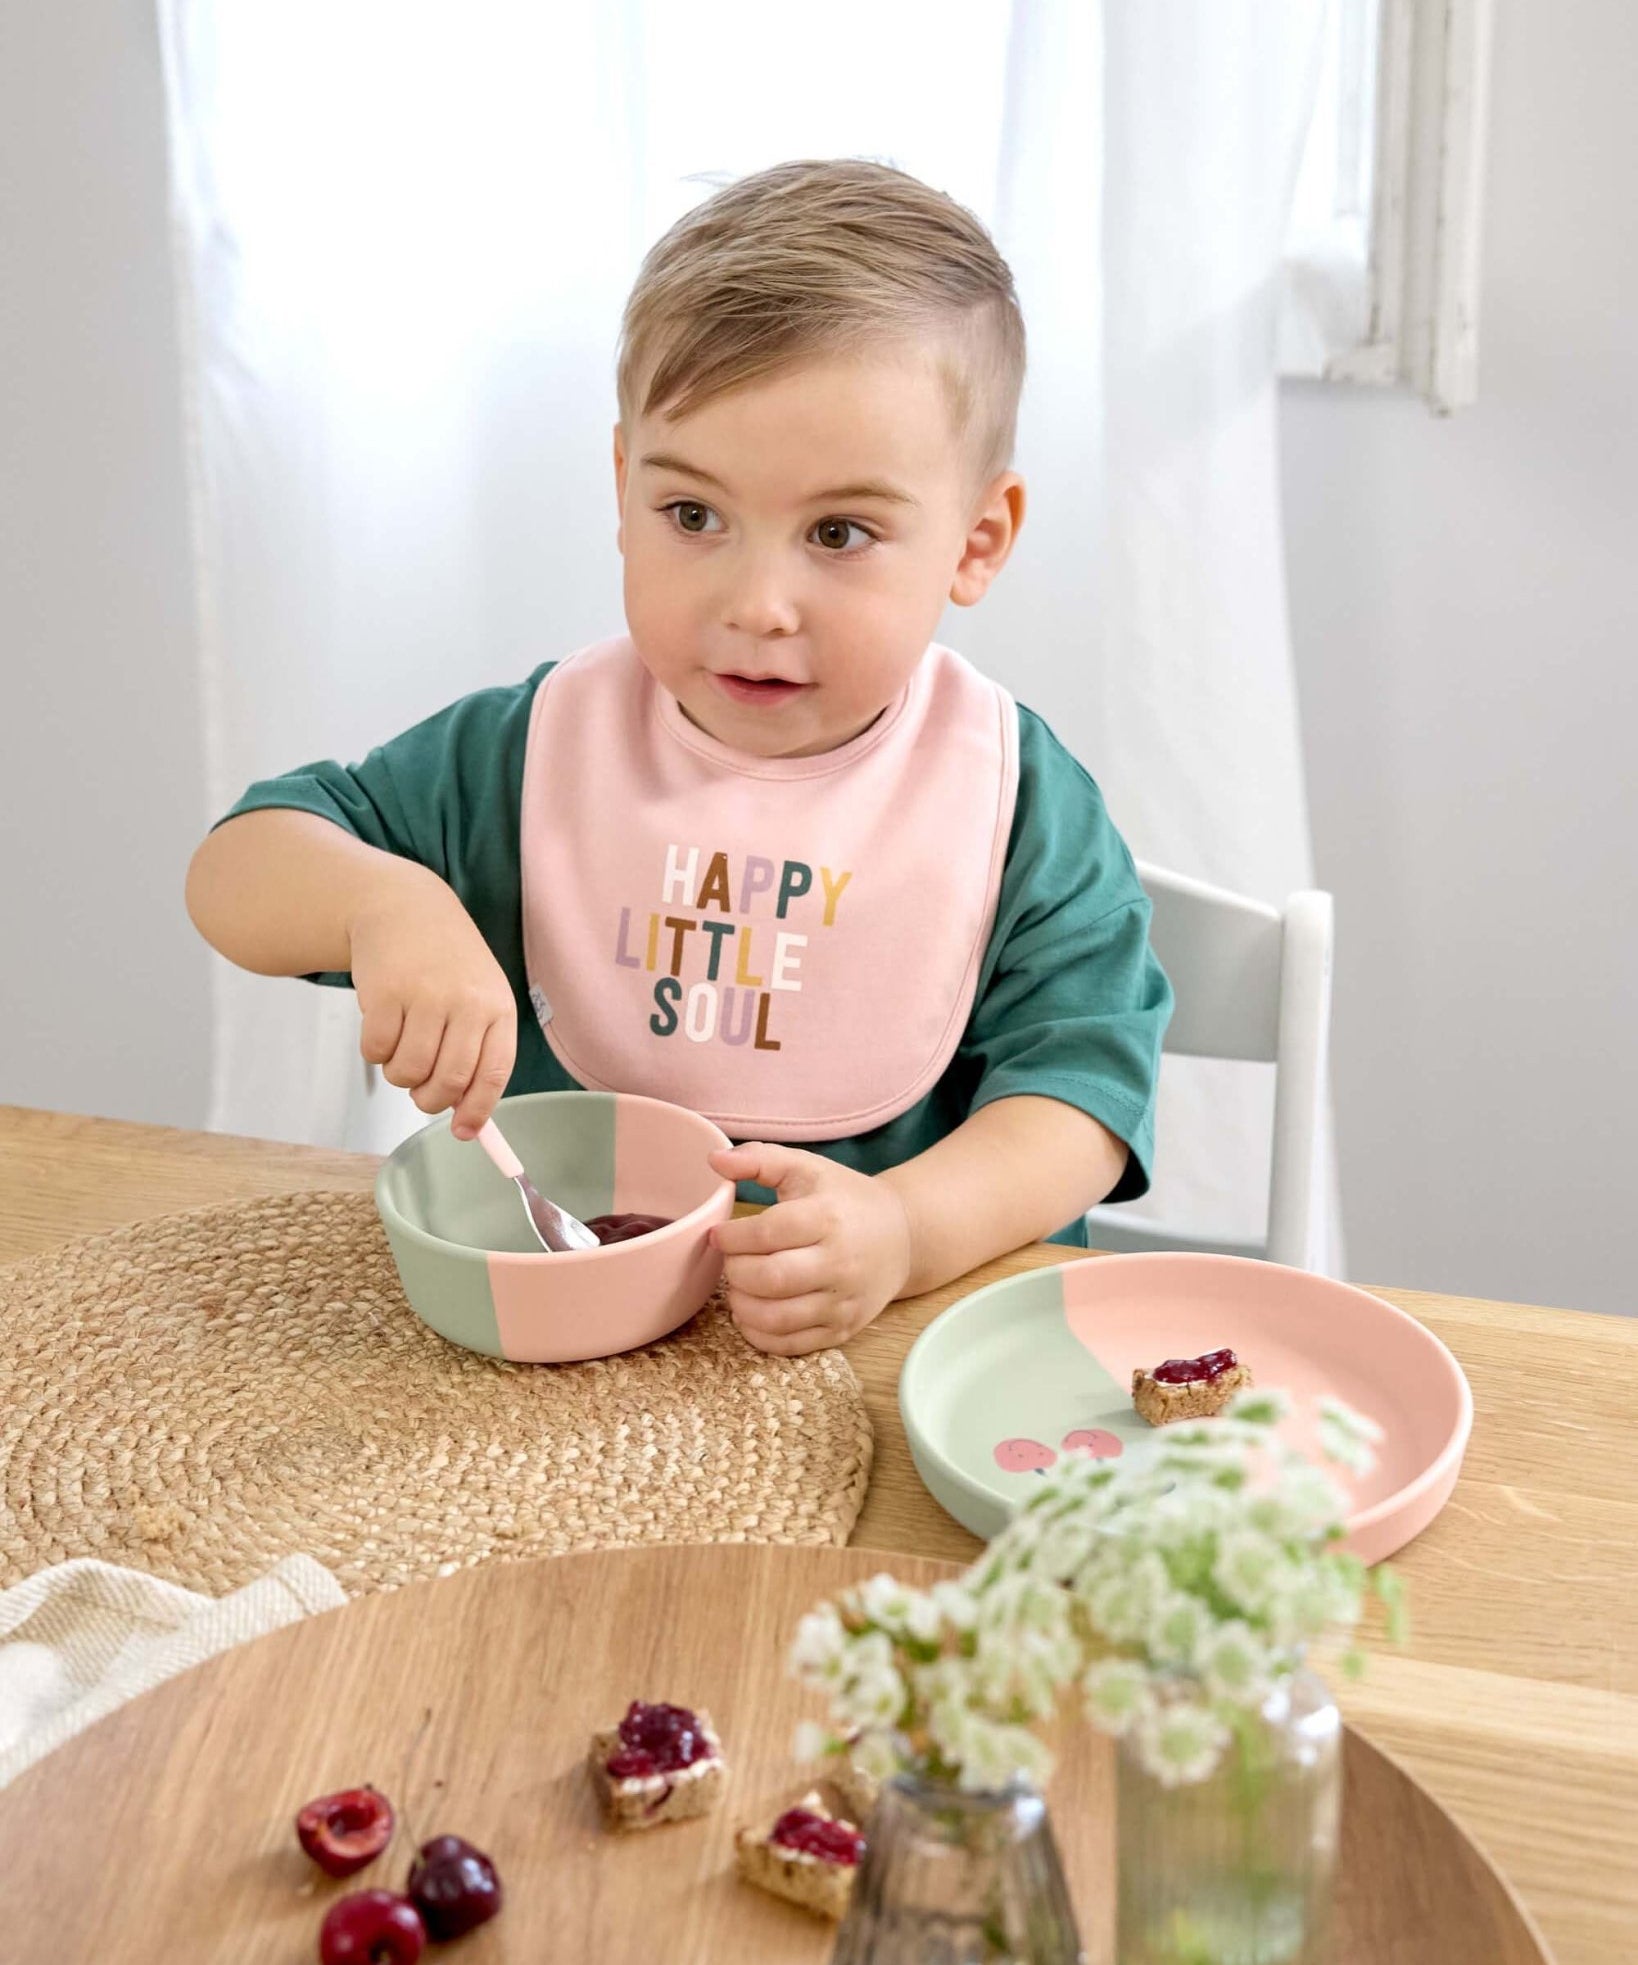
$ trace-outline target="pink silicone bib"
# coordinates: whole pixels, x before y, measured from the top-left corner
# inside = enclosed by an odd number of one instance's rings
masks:
[[[542,680],[533,707],[522,796],[523,927],[532,998],[553,1052],[582,1086],[657,1096],[704,1114],[737,1138],[830,1139],[862,1132],[901,1114],[933,1087],[961,1041],[993,919],[1017,793],[1017,725],[1013,699],[949,649],[931,646],[900,699],[856,740],[818,757],[764,760],[731,750],[692,725],[620,638],[579,651]]]

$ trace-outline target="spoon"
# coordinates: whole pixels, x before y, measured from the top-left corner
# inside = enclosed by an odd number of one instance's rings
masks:
[[[516,1183],[532,1231],[547,1252],[567,1252],[602,1246],[596,1234],[577,1218],[540,1194],[526,1174],[519,1159],[491,1119],[479,1131],[476,1138],[498,1170]]]

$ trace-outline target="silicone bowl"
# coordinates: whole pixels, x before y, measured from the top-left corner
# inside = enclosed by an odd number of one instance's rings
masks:
[[[613,1355],[662,1338],[689,1320],[709,1298],[723,1266],[708,1231],[733,1213],[734,1185],[709,1168],[707,1153],[731,1143],[715,1124],[684,1108],[646,1097],[590,1092],[550,1092],[503,1099],[495,1117],[539,1189],[582,1219],[620,1211],[670,1216],[669,1226],[629,1241],[580,1252],[543,1254],[532,1239],[518,1192],[474,1143],[454,1140],[446,1114],[401,1143],[379,1170],[374,1197],[406,1296],[416,1315],[455,1345],[520,1362],[567,1362]]]

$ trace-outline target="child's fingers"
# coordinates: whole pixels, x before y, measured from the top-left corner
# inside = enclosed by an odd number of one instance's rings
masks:
[[[382,1069],[388,1083],[413,1092],[426,1083],[433,1071],[444,1034],[444,1018],[441,1011],[414,1004],[408,1010],[397,1046]]]
[[[402,1003],[394,999],[382,999],[373,1002],[364,1012],[360,1038],[360,1050],[365,1061],[375,1065],[385,1065],[392,1057],[398,1045],[403,1028],[404,1010]]]
[[[460,1013],[450,1017],[446,1023],[436,1059],[426,1079],[413,1094],[414,1102],[423,1110],[433,1114],[455,1105],[465,1092],[473,1077],[486,1028],[485,1023],[471,1013]]]
[[[491,1116],[509,1081],[515,1059],[515,1021],[509,1017],[495,1020],[486,1031],[474,1071],[452,1119],[452,1130],[458,1139],[472,1139]]]
[[[713,1232],[716,1245],[727,1256],[765,1255],[779,1251],[813,1246],[823,1238],[821,1211],[805,1201],[780,1202],[756,1215],[732,1219],[717,1225]]]
[[[803,1356],[821,1349],[834,1347],[843,1342],[843,1334],[836,1327],[815,1325],[783,1335],[770,1334],[739,1325],[741,1333],[754,1348],[767,1355],[786,1356]]]
[[[824,1250],[816,1244],[804,1247],[782,1249],[770,1255],[732,1256],[725,1262],[725,1275],[730,1291],[770,1302],[798,1300],[824,1290],[832,1268]]]
[[[731,1284],[726,1293],[727,1304],[736,1323],[744,1330],[766,1336],[787,1336],[810,1327],[836,1322],[836,1302],[828,1292],[817,1290],[780,1300],[770,1300]]]
[[[747,1142],[738,1146],[715,1151],[709,1157],[713,1169],[734,1180],[752,1180],[778,1191],[782,1200],[812,1193],[831,1168],[831,1163],[820,1156],[794,1148],[765,1142]]]

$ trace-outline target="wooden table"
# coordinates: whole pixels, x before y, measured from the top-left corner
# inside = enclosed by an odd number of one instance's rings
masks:
[[[1638,1434],[1632,1411],[1638,1372],[1638,1321],[1381,1289],[1450,1344],[1472,1383],[1477,1417],[1462,1479],[1441,1518],[1397,1560],[1410,1588],[1414,1635],[1402,1652],[1377,1651],[1364,1683],[1341,1688],[1345,1712],[1401,1760],[1488,1850],[1538,1920],[1561,1965],[1619,1965],[1638,1951]],[[0,1263],[141,1217],[298,1188],[368,1189],[376,1162],[363,1156],[0,1107]],[[967,1558],[979,1545],[932,1503],[913,1471],[896,1407],[897,1374],[912,1338],[956,1296],[1013,1271],[1066,1259],[1067,1251],[1041,1246],[990,1265],[960,1283],[893,1307],[849,1348],[876,1428],[876,1468],[853,1544],[894,1554]]]

